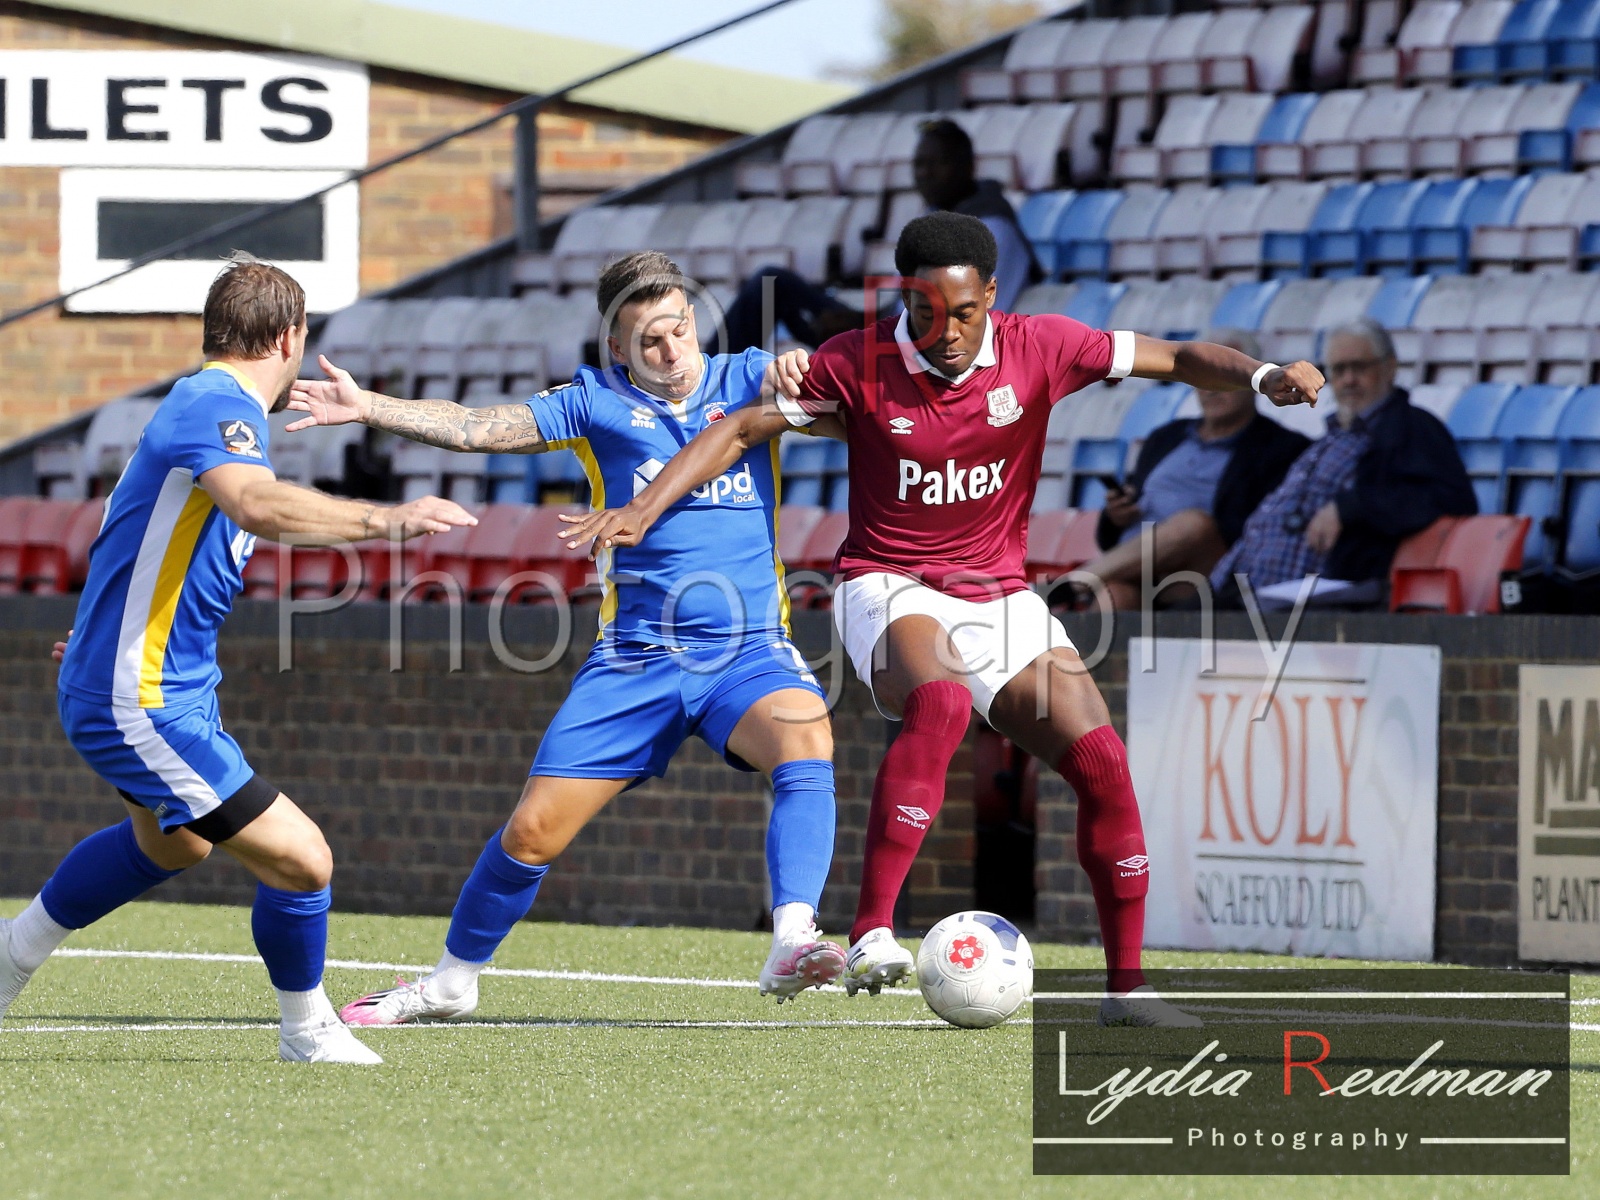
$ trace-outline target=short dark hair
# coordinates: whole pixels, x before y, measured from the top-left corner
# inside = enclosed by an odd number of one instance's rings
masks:
[[[243,255],[228,264],[212,283],[203,310],[203,354],[209,358],[251,360],[266,357],[286,329],[298,329],[306,320],[306,297],[300,284],[279,267]]]
[[[919,127],[919,137],[937,142],[947,155],[970,166],[975,162],[975,149],[969,134],[960,124],[948,118],[939,118],[924,122]]]
[[[684,276],[680,268],[667,254],[657,251],[640,251],[625,256],[608,265],[601,271],[597,284],[596,298],[598,310],[610,327],[614,327],[617,315],[623,305],[634,302],[650,303],[661,299],[675,290],[687,292]]]
[[[998,259],[998,248],[995,238],[984,222],[975,217],[950,211],[939,211],[915,218],[904,227],[895,246],[895,266],[901,276],[910,276],[925,268],[971,266],[986,281],[994,276]]]

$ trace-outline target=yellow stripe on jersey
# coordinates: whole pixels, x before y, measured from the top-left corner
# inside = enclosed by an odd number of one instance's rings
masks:
[[[786,635],[793,636],[790,622],[791,608],[785,580],[785,569],[779,548],[779,529],[782,489],[780,467],[780,449],[781,437],[774,437],[770,443],[773,486],[772,533],[774,551],[774,559],[779,601],[780,620]]]
[[[268,406],[261,396],[252,380],[241,371],[230,364],[217,360],[208,360],[202,364],[201,371],[214,369],[223,371],[233,377],[243,390],[265,408]]]
[[[604,478],[587,437],[551,442],[550,449],[571,449],[578,458],[590,485],[592,510],[598,511],[606,508]],[[615,618],[618,606],[617,590],[612,576],[613,554],[612,550],[601,550],[596,558],[597,569],[602,579],[603,595],[599,616],[598,640],[603,637],[608,626]]]
[[[145,625],[142,660],[139,675],[139,705],[143,708],[164,708],[164,698],[161,687],[167,645],[189,567],[204,524],[215,506],[211,498],[202,488],[194,487],[178,517],[160,564]]]

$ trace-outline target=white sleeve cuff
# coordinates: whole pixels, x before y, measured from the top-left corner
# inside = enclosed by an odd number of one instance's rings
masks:
[[[780,414],[795,428],[805,428],[815,421],[815,416],[801,407],[798,402],[779,391],[775,398],[775,404]]]
[[[1132,331],[1124,330],[1112,331],[1112,361],[1106,379],[1121,379],[1129,376],[1134,366],[1135,346],[1135,336]]]

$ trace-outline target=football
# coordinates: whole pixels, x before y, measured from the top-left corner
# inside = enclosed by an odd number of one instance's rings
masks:
[[[950,1024],[964,1028],[988,1028],[1008,1019],[1032,992],[1033,956],[1027,939],[1013,922],[987,911],[966,911],[944,918],[933,927],[922,942],[917,961],[918,979],[924,998],[935,1013]]]

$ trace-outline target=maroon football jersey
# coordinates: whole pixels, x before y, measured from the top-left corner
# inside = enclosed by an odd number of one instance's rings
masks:
[[[937,590],[965,599],[984,600],[1024,589],[1028,520],[1053,403],[1092,382],[1129,373],[1132,355],[1132,335],[1101,332],[1059,315],[1025,316],[995,312],[983,347],[968,374],[953,382],[934,370],[912,348],[901,317],[833,337],[814,353],[800,400],[781,406],[795,425],[825,413],[838,413],[846,425],[849,445],[849,531],[834,565],[847,579],[878,571],[916,577]]]

